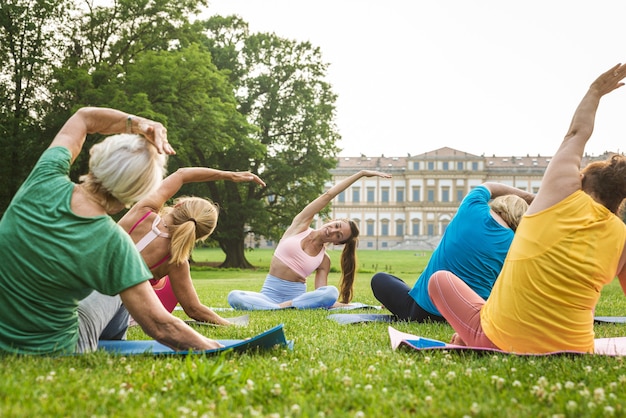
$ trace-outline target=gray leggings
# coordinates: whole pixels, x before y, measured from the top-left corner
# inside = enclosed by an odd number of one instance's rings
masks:
[[[83,353],[97,350],[99,340],[125,340],[129,321],[129,314],[123,304],[119,295],[113,296],[109,296],[93,291],[89,296],[79,302],[78,308],[79,324],[79,338],[76,350],[77,353]]]

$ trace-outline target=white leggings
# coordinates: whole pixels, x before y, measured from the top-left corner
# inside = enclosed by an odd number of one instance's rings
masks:
[[[261,292],[234,290],[229,293],[228,298],[229,305],[235,309],[244,310],[271,310],[282,309],[278,304],[291,300],[294,308],[301,309],[329,308],[338,300],[338,291],[336,287],[332,286],[324,286],[307,293],[305,283],[287,281],[268,274],[266,278]]]

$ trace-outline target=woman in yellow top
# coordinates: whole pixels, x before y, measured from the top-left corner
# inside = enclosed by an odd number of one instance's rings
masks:
[[[429,294],[438,309],[457,332],[451,342],[465,345],[494,348],[517,353],[543,353],[566,350],[585,352],[594,352],[593,312],[602,287],[617,277],[626,293],[625,245],[626,225],[616,214],[626,196],[626,157],[618,155],[588,165],[580,172],[580,166],[585,145],[593,131],[595,116],[601,97],[624,85],[622,81],[626,75],[626,65],[619,64],[599,76],[591,85],[575,112],[568,133],[547,168],[539,191],[519,225],[502,270],[487,302],[475,294],[461,279],[446,271],[435,272],[429,283]]]

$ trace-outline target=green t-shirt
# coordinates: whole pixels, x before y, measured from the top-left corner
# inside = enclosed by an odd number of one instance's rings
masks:
[[[78,337],[77,303],[95,290],[108,295],[114,295],[152,277],[148,269],[129,236],[109,216],[81,217],[71,212],[70,203],[75,184],[69,179],[71,156],[67,148],[55,147],[44,151],[35,167],[17,193],[0,222],[0,351],[31,354],[62,353],[74,352]]]

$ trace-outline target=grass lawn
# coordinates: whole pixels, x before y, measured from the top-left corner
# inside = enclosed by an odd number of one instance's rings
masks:
[[[293,351],[281,348],[264,352],[213,356],[164,357],[138,356],[122,357],[99,353],[64,358],[3,356],[0,368],[0,417],[138,417],[517,417],[626,417],[626,366],[622,358],[587,355],[539,357],[448,352],[391,351],[385,323],[342,325],[327,319],[328,312],[323,310],[303,311],[250,312],[250,324],[246,327],[197,327],[204,334],[215,339],[242,339],[283,323],[287,338],[294,341]],[[199,295],[208,307],[227,307],[226,296],[231,289],[260,290],[272,255],[270,250],[254,250],[248,254],[249,261],[259,267],[256,271],[224,270],[199,266],[192,273]],[[376,305],[368,281],[376,270],[390,271],[413,285],[430,254],[403,251],[360,251],[355,301]],[[600,315],[626,315],[626,300],[616,280],[604,289],[596,313]],[[448,325],[396,323],[394,327],[401,331],[447,341],[453,331]],[[596,337],[626,336],[626,325],[596,325]],[[219,262],[224,258],[218,249],[200,249],[194,253],[194,261]],[[128,335],[131,340],[148,338],[135,326]],[[334,266],[338,265],[339,251],[330,251]],[[339,274],[334,270],[329,283],[337,284]],[[224,316],[238,316],[241,312],[220,312]]]

